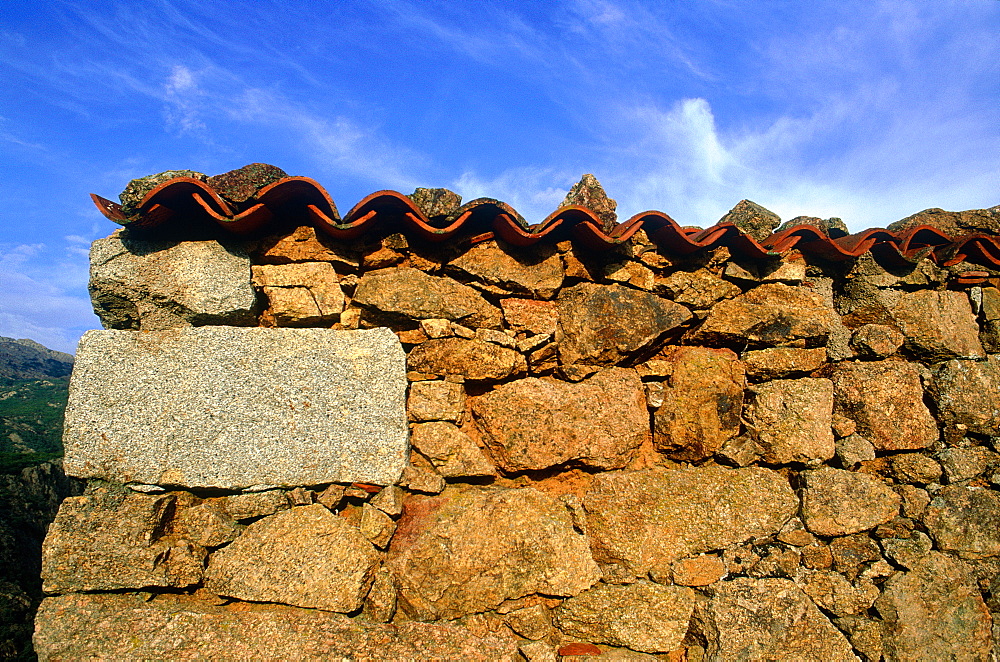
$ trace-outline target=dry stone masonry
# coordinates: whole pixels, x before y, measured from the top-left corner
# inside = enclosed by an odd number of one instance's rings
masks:
[[[740,232],[699,249],[671,253],[640,229],[619,242],[588,243],[567,229],[518,243],[476,227],[442,237],[388,221],[337,239],[294,213],[263,224],[285,173],[259,165],[214,178],[185,171],[133,182],[113,211],[130,224],[92,247],[91,291],[105,330],[89,332],[79,345],[66,420],[66,471],[89,481],[86,494],[65,500],[43,546],[44,591],[34,642],[40,659],[641,660],[990,660],[1000,652],[1000,480],[1000,272],[983,264],[887,259],[885,250],[844,257],[805,248],[749,257],[741,236],[765,242],[781,220],[746,200],[723,219]],[[204,209],[229,210],[235,234],[198,221],[196,212],[178,203],[170,233],[144,223],[144,200],[177,179],[218,192]],[[377,213],[404,216],[409,204],[443,228],[467,209],[453,192],[422,188]],[[590,176],[570,191],[564,214],[593,213],[606,237],[615,233],[614,203]],[[943,232],[994,232],[995,209],[952,214],[932,209],[891,230],[937,222]],[[845,236],[839,220],[799,219],[830,239]],[[494,200],[492,208],[517,222],[516,212]]]

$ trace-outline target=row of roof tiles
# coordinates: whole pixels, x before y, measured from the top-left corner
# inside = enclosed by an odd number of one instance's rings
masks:
[[[190,176],[175,176],[152,187],[130,209],[95,194],[91,196],[101,213],[116,223],[147,231],[177,222],[180,217],[202,216],[237,235],[261,231],[281,217],[300,217],[335,239],[350,240],[386,224],[436,242],[448,241],[461,234],[476,242],[498,236],[512,245],[524,247],[569,233],[590,248],[604,251],[628,241],[640,228],[665,253],[684,256],[705,248],[725,246],[742,257],[761,259],[779,257],[793,250],[830,261],[845,261],[869,252],[886,266],[903,266],[927,257],[944,266],[967,262],[1000,269],[1000,237],[981,231],[954,237],[931,225],[916,225],[902,230],[872,229],[842,236],[810,224],[784,226],[769,236],[756,238],[727,220],[704,229],[683,227],[662,211],[640,212],[621,224],[609,223],[606,215],[579,204],[564,205],[536,225],[529,225],[511,206],[491,198],[478,198],[444,214],[431,217],[410,197],[395,191],[379,191],[368,195],[341,218],[332,197],[318,182],[306,177],[280,176],[239,201],[227,200],[209,181]]]

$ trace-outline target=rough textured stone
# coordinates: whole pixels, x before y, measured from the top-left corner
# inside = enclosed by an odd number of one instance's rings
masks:
[[[707,309],[717,302],[737,296],[743,292],[738,286],[723,279],[707,269],[699,269],[693,272],[677,271],[656,282],[657,289],[662,289],[674,302],[699,310]]]
[[[890,473],[898,482],[923,485],[940,482],[942,474],[942,470],[940,464],[932,458],[918,453],[904,453],[893,456],[890,462]]]
[[[394,483],[405,464],[408,434],[404,405],[406,383],[402,348],[389,329],[350,331],[216,327],[200,327],[157,332],[87,331],[79,345],[65,424],[66,470],[69,475],[126,482],[235,489],[259,485],[313,485],[334,482]]]
[[[360,255],[356,250],[321,233],[311,226],[303,225],[295,228],[287,234],[262,238],[253,243],[251,252],[255,259],[254,263],[271,264],[284,264],[298,262],[331,262],[339,269],[356,270],[360,263]]]
[[[555,302],[515,298],[507,298],[500,301],[501,306],[505,320],[512,329],[527,331],[534,334],[545,334],[554,335],[557,327],[558,315]]]
[[[948,486],[938,492],[931,501],[924,514],[924,521],[939,550],[959,552],[968,558],[980,558],[1000,555],[1000,494],[993,490],[978,487]]]
[[[888,357],[895,353],[902,345],[904,341],[904,335],[894,327],[881,324],[864,324],[855,330],[851,338],[851,345],[863,356],[878,358]]]
[[[505,614],[504,620],[515,633],[532,640],[538,640],[547,636],[552,630],[552,626],[549,612],[541,603],[533,606],[515,610]]]
[[[835,443],[836,448],[835,453],[837,459],[841,467],[848,469],[852,468],[862,462],[867,461],[874,460],[876,457],[874,445],[862,436],[857,434],[853,434],[837,439]]]
[[[125,216],[131,216],[139,210],[139,206],[146,194],[158,185],[177,177],[188,177],[203,181],[207,179],[206,175],[197,171],[185,170],[171,170],[131,180],[119,196]]]
[[[952,426],[963,425],[968,431],[991,436],[1000,436],[1000,359],[991,355],[986,361],[951,360],[935,367],[932,390],[943,422]]]
[[[603,231],[610,232],[615,226],[617,221],[616,206],[616,201],[608,197],[601,185],[594,175],[588,173],[583,175],[580,181],[571,187],[560,206],[577,205],[591,210],[600,218]]]
[[[456,426],[447,422],[439,421],[414,425],[411,436],[411,446],[431,462],[442,476],[447,477],[495,476],[495,471],[491,463],[471,438]]]
[[[668,332],[677,328],[691,317],[691,313],[683,306],[651,294],[615,284],[604,286],[588,283],[581,283],[561,291],[558,298],[559,325],[556,338],[559,345],[560,362],[564,364],[585,363],[593,364],[614,363],[650,346]]]
[[[851,644],[864,662],[883,662],[883,624],[881,620],[856,615],[852,615],[835,619],[836,625],[847,637]]]
[[[817,378],[803,378],[765,382],[749,388],[750,399],[746,413],[747,428],[761,449],[764,461],[773,464],[781,464],[831,459],[835,453],[835,445],[831,425],[833,402],[833,385],[829,380]]]
[[[798,501],[785,479],[778,473],[762,468],[727,469],[719,467],[699,468],[667,471],[607,472],[595,477],[584,499],[591,545],[596,560],[603,564],[619,564],[638,576],[657,568],[666,571],[675,560],[699,553],[728,547],[756,538],[777,533],[798,507]]]
[[[486,342],[461,338],[443,338],[429,340],[413,348],[407,356],[407,366],[411,371],[442,376],[459,375],[469,380],[482,381],[497,381],[526,372],[527,365],[524,357],[515,350]]]
[[[824,347],[809,349],[786,347],[774,347],[764,349],[745,352],[743,358],[748,376],[760,379],[773,379],[785,377],[792,375],[809,373],[822,367],[827,359],[827,353]]]
[[[857,660],[847,640],[792,581],[778,578],[756,579],[743,578],[717,583],[713,598],[696,609],[696,619],[708,642],[707,660],[766,660],[832,662]]]
[[[240,534],[240,527],[219,501],[207,501],[200,504],[179,509],[173,527],[173,532],[203,547],[217,547],[230,542]]]
[[[273,602],[346,613],[359,609],[371,585],[380,557],[370,542],[344,518],[338,517],[319,504],[291,509],[253,523],[229,546],[213,554],[205,573],[205,587],[220,595],[258,602]]]
[[[749,200],[743,199],[720,219],[718,223],[732,223],[755,240],[761,241],[769,237],[780,224],[780,217],[769,210]]]
[[[554,623],[564,633],[593,642],[625,647],[647,653],[668,652],[678,648],[687,632],[694,605],[694,592],[689,588],[641,582],[627,585],[600,585],[567,600],[554,611]]]
[[[428,218],[448,216],[457,211],[461,207],[462,196],[444,188],[427,188],[417,187],[413,193],[408,196]]]
[[[387,565],[397,577],[400,588],[399,609],[419,620],[450,619],[494,608],[504,601],[536,593],[552,596],[573,596],[590,587],[598,580],[600,573],[590,554],[585,537],[574,531],[571,515],[563,504],[535,489],[449,488],[439,497],[413,497],[408,500],[390,549]]]
[[[147,496],[120,489],[101,488],[90,494],[65,499],[49,529],[42,548],[42,571],[43,589],[49,593],[104,590],[133,589],[148,587],[185,587],[200,582],[205,550],[183,538],[167,534],[176,497],[172,495]]]
[[[224,324],[243,325],[252,323],[256,297],[250,282],[250,260],[244,249],[235,244],[223,245],[216,241],[145,241],[128,238],[120,229],[108,237],[94,241],[90,253],[90,292],[94,309],[105,328],[153,330],[193,325]]]
[[[713,307],[705,321],[691,335],[692,342],[703,342],[711,344],[734,344],[742,347],[751,342],[777,346],[797,339],[823,345],[831,332],[839,323],[839,318],[826,298],[806,288],[789,286],[779,283],[766,283],[732,299],[720,302]]]
[[[973,315],[967,295],[963,292],[922,290],[920,291],[900,294],[895,302],[890,303],[888,307],[890,313],[905,337],[905,345],[919,356],[932,360],[941,360],[953,358],[980,358],[985,356],[979,340],[979,328]]]
[[[888,360],[875,362],[843,362],[832,366],[827,375],[834,383],[835,411],[857,422],[859,433],[872,442],[877,450],[888,451],[925,448],[935,442],[938,436],[937,425],[923,402],[923,390],[917,369],[910,363]]]
[[[911,571],[898,573],[886,582],[883,594],[874,604],[885,624],[884,650],[886,660],[892,662],[915,660],[989,660],[991,633],[991,618],[968,568],[962,562],[936,552],[932,552]]]
[[[812,570],[801,567],[794,577],[795,582],[817,605],[835,616],[844,616],[863,613],[870,608],[879,595],[879,590],[870,582],[860,581],[855,585],[850,582],[841,574],[828,570]]]
[[[247,520],[270,515],[290,507],[284,492],[280,490],[268,490],[260,492],[252,492],[227,496],[224,501],[226,510],[235,520]]]
[[[527,378],[502,385],[482,396],[473,399],[472,410],[484,435],[484,441],[501,470],[512,472],[541,469],[572,462],[603,469],[621,468],[633,459],[641,443],[649,437],[648,417],[642,385],[635,370],[611,368],[599,372],[584,381],[574,384],[547,379]]]
[[[726,566],[719,557],[714,555],[701,555],[680,560],[674,563],[672,569],[672,579],[675,584],[685,586],[709,586],[726,575]]]
[[[369,503],[389,515],[394,517],[402,514],[402,506],[404,495],[403,491],[399,487],[394,485],[390,485],[385,487],[372,497]]]
[[[271,315],[278,326],[314,325],[336,320],[344,309],[345,299],[339,283],[337,274],[332,265],[326,262],[306,262],[277,265],[257,265],[252,268],[253,284],[263,290],[269,301],[267,313]]]
[[[464,628],[452,625],[409,622],[392,625],[372,623],[325,611],[265,605],[239,611],[215,606],[184,596],[162,596],[148,602],[134,595],[91,594],[63,596],[45,599],[38,615],[35,648],[41,660],[90,659],[203,659],[222,660],[285,659],[294,660],[345,659],[384,662],[425,659],[516,662],[520,659],[514,639],[495,635],[476,636]]]
[[[983,447],[970,447],[968,448],[948,448],[940,452],[937,456],[944,470],[945,476],[950,484],[975,478],[1000,464],[1000,457],[995,452]]]
[[[499,241],[478,243],[462,255],[449,263],[449,267],[454,267],[488,284],[500,286],[510,291],[528,294],[545,299],[551,298],[562,285],[563,279],[563,271],[561,259],[553,247],[527,249],[514,247]]]
[[[429,380],[410,384],[407,402],[407,412],[410,419],[414,421],[444,421],[461,422],[465,412],[466,398],[464,387],[460,384],[439,380]]]
[[[948,211],[938,208],[927,209],[890,224],[887,229],[897,232],[921,225],[929,225],[940,230],[952,236],[957,236],[985,231],[990,234],[1000,234],[1000,209],[993,207],[988,209],[977,209],[954,212]]]
[[[417,492],[427,494],[437,494],[444,490],[446,483],[443,477],[434,468],[421,466],[408,465],[405,469],[398,483],[401,486],[412,492]]]
[[[805,526],[813,533],[825,536],[840,536],[870,529],[895,517],[899,511],[900,497],[887,485],[878,479],[869,475],[825,467],[820,469],[804,472],[802,476],[805,486],[802,492],[802,516]]]
[[[933,545],[931,539],[925,534],[918,531],[913,531],[909,538],[890,538],[881,540],[881,545],[887,558],[891,559],[895,564],[907,569],[914,569],[921,560],[929,554]]]
[[[650,291],[654,289],[656,284],[656,277],[653,271],[641,263],[632,261],[610,263],[602,270],[604,278],[612,282],[627,283],[638,289]]]
[[[663,394],[663,403],[654,416],[654,442],[657,449],[679,460],[696,461],[710,456],[719,450],[727,440],[737,435],[740,429],[745,383],[743,365],[731,350],[684,346],[670,356],[670,375]]]
[[[234,170],[207,178],[206,183],[222,196],[230,201],[242,203],[247,201],[256,196],[257,190],[288,176],[283,170],[275,166],[261,163],[253,163]]]
[[[388,515],[366,502],[362,507],[362,512],[358,526],[359,530],[363,536],[379,549],[384,549],[388,546],[396,527],[395,521]]]
[[[431,276],[415,268],[392,268],[373,271],[364,274],[360,280],[354,294],[355,303],[391,320],[406,319],[446,319],[474,327],[496,328],[500,326],[501,311],[487,301],[474,289],[448,278]]]

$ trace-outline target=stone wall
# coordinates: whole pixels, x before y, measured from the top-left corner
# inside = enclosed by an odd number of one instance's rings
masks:
[[[519,249],[496,239],[434,243],[384,230],[348,243],[332,241],[305,225],[271,229],[266,237],[198,241],[148,240],[121,230],[93,245],[91,284],[95,307],[108,330],[87,333],[79,350],[66,422],[67,472],[90,480],[85,495],[66,499],[44,543],[42,576],[47,594],[35,623],[39,658],[383,659],[836,660],[990,659],[993,609],[1000,609],[1000,356],[1000,296],[995,279],[959,287],[955,273],[926,259],[887,270],[870,254],[836,264],[793,252],[773,261],[743,260],[722,246],[680,257],[660,251],[641,231],[616,250],[589,251],[566,238]]]

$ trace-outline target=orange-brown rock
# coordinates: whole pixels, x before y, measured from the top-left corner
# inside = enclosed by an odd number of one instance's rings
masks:
[[[779,345],[798,340],[824,345],[831,331],[839,325],[839,318],[827,299],[807,288],[790,286],[779,283],[765,283],[734,298],[722,301],[714,306],[705,320],[690,336],[691,341],[697,343],[734,345],[742,347],[748,344]]]
[[[723,578],[726,574],[726,566],[718,556],[712,555],[700,555],[679,560],[673,564],[672,571],[673,582],[678,585],[687,586],[708,586]]]
[[[533,334],[554,334],[557,328],[558,316],[555,302],[516,298],[507,298],[500,301],[501,306],[505,320],[512,329],[528,331]]]
[[[663,404],[656,412],[654,418],[654,442],[657,449],[675,459],[693,461],[706,458],[718,451],[726,441],[739,433],[743,403],[745,380],[743,365],[731,350],[684,346],[670,355],[671,369],[663,396]]]
[[[950,485],[938,492],[927,507],[923,519],[939,550],[959,553],[966,558],[980,558],[1000,555],[1000,494],[990,489],[957,485]]]
[[[560,258],[553,247],[516,248],[500,241],[490,241],[477,244],[462,255],[450,262],[448,266],[460,270],[487,284],[499,286],[512,292],[520,292],[545,299],[552,298],[563,283],[563,270]]]
[[[365,273],[360,280],[354,295],[354,303],[367,309],[377,318],[384,318],[390,321],[402,319],[446,319],[475,327],[498,328],[501,320],[501,311],[488,302],[474,289],[448,278],[432,276],[413,268],[388,268]]]
[[[985,354],[979,339],[979,328],[971,309],[968,297],[964,292],[948,291],[922,290],[914,292],[902,293],[894,297],[883,293],[889,312],[903,334],[905,346],[922,358],[936,361],[954,358],[984,358]]]
[[[318,234],[316,228],[306,225],[297,227],[288,234],[279,236],[267,237],[260,240],[251,249],[251,253],[256,260],[264,264],[283,264],[295,262],[329,262],[346,269],[357,269],[360,263],[360,253],[322,234]]]
[[[483,452],[469,436],[451,422],[435,421],[414,425],[411,436],[411,444],[414,449],[429,460],[443,477],[454,477],[491,476],[495,474],[493,466]]]
[[[802,516],[805,526],[814,534],[825,536],[841,536],[870,529],[897,516],[901,501],[900,497],[887,485],[874,476],[827,467],[803,472],[804,486],[802,493]]]
[[[585,537],[575,531],[570,513],[562,503],[532,488],[511,489],[468,487],[449,487],[438,497],[412,497],[406,501],[405,509],[390,547],[387,565],[396,577],[400,588],[398,606],[405,614],[418,620],[453,619],[495,608],[503,602],[537,593],[550,596],[570,596],[578,594],[598,581],[600,573],[590,554]]]
[[[557,300],[559,321],[556,339],[559,344],[559,357],[562,364],[584,363],[589,364],[612,364],[649,347],[669,332],[677,329],[692,316],[685,307],[650,293],[615,284],[603,286],[592,283],[581,283],[561,291]]]
[[[813,378],[782,379],[765,382],[750,387],[746,418],[747,428],[761,450],[764,461],[773,464],[827,460],[833,457],[836,449],[831,424],[833,405],[833,386],[829,379]]]
[[[527,372],[527,364],[524,356],[515,350],[487,342],[456,337],[450,338],[431,339],[415,347],[407,356],[407,370],[441,376],[460,375],[470,380],[481,381],[497,381]]]
[[[944,423],[951,426],[963,426],[965,430],[984,435],[1000,436],[1000,360],[991,355],[986,361],[951,360],[935,367],[933,384],[931,389]]]
[[[830,367],[826,372],[834,385],[834,411],[855,420],[859,433],[874,444],[875,448],[882,451],[920,449],[931,445],[938,437],[937,425],[923,402],[923,390],[917,368],[903,361],[885,360],[876,362],[841,362]]]
[[[612,368],[601,371],[579,383],[567,383],[549,379],[529,378],[503,384],[487,394],[473,399],[472,407],[487,446],[499,467],[508,472],[542,469],[571,462],[602,469],[622,468],[634,458],[641,443],[649,437],[649,425],[642,383],[633,369]]]
[[[821,347],[811,349],[788,347],[775,347],[745,352],[742,357],[748,377],[763,379],[773,379],[786,377],[794,375],[805,375],[814,371],[823,366],[827,359],[826,349]]]

